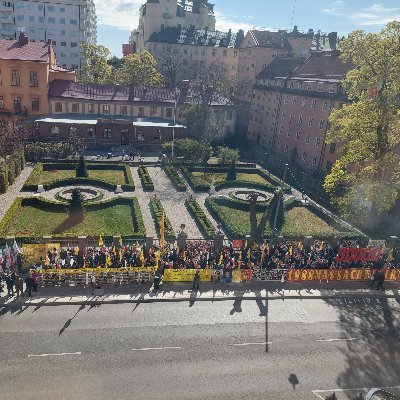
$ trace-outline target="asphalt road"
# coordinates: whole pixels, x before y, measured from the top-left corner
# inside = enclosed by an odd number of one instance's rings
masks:
[[[79,306],[32,307],[0,311],[0,399],[80,400],[171,399],[322,399],[336,388],[339,399],[348,399],[357,393],[346,389],[377,387],[398,387],[391,390],[398,393],[400,386],[399,302],[395,299],[377,298],[372,297],[364,299],[340,298],[331,300],[304,300],[268,301],[240,301],[103,305],[99,307]]]

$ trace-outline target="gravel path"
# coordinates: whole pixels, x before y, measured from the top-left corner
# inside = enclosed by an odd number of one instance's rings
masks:
[[[33,169],[33,166],[26,166],[24,170],[21,173],[16,179],[14,183],[8,189],[6,193],[0,195],[0,202],[1,206],[0,211],[0,219],[2,219],[7,211],[9,209],[16,197],[21,195],[20,191],[26,180],[29,176]]]

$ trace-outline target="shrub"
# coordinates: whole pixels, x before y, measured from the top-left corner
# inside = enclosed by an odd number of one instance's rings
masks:
[[[178,191],[183,192],[187,190],[187,188],[183,180],[179,175],[175,168],[171,165],[167,165],[166,167],[165,165],[165,171],[167,175],[176,189]]]
[[[13,184],[16,178],[15,169],[15,167],[14,160],[10,159],[12,160],[7,161],[8,175],[8,182],[11,186]]]
[[[84,202],[83,196],[79,188],[74,188],[71,194],[71,198],[68,211],[70,216],[82,216],[82,218],[84,213],[83,200]]]
[[[78,164],[76,168],[76,177],[79,178],[87,178],[88,176],[87,167],[86,162],[83,156],[80,156],[80,158]]]
[[[144,191],[154,191],[154,185],[149,173],[147,169],[144,165],[140,165],[138,171],[139,177],[141,181],[142,186]]]
[[[179,139],[174,141],[174,150],[176,155],[183,157],[184,162],[193,163],[206,163],[210,157],[212,152],[212,147],[205,141],[200,141],[192,139],[185,138],[183,139]],[[162,144],[163,151],[169,154],[171,153],[172,142]]]
[[[227,175],[227,181],[235,181],[236,179],[236,162],[237,161],[233,160],[231,162],[230,168]]]
[[[15,218],[15,217],[19,212],[22,206],[22,199],[21,197],[17,197],[11,206],[7,211],[0,223],[0,234],[2,237],[7,236],[7,232],[10,226],[13,222]]]
[[[236,149],[231,148],[227,146],[219,146],[217,149],[217,156],[219,159],[220,163],[225,164],[230,163],[233,161],[238,161],[239,159],[239,151]]]
[[[4,163],[0,168],[0,193],[6,193],[6,192],[8,189],[9,184],[8,183],[8,169]]]
[[[185,205],[190,213],[194,219],[199,229],[202,233],[206,239],[210,240],[213,239],[215,229],[213,225],[204,212],[200,206],[194,198],[190,198],[185,201]]]
[[[27,161],[33,162],[42,161],[46,158],[58,159],[62,159],[72,155],[73,153],[73,149],[70,143],[50,143],[38,142],[36,143],[30,143],[25,146],[25,157]]]
[[[162,213],[164,209],[162,205],[160,200],[156,197],[152,197],[150,201],[150,207],[153,218],[154,219],[157,230],[159,233],[161,223],[162,215]],[[174,239],[177,237],[176,236],[173,229],[171,224],[164,210],[164,222],[165,236],[168,238]]]

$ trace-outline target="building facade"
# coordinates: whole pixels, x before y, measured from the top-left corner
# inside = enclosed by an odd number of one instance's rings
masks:
[[[252,141],[264,147],[269,154],[277,156],[284,163],[297,164],[305,169],[317,171],[324,173],[330,169],[337,156],[336,149],[336,144],[327,144],[325,140],[328,127],[328,118],[332,110],[342,107],[348,100],[342,91],[341,81],[349,70],[356,66],[343,63],[338,50],[331,49],[327,51],[314,51],[307,59],[301,58],[277,58],[258,75],[251,99],[251,110],[247,137]]]
[[[0,40],[0,108],[1,112],[22,112],[29,115],[31,114],[35,115],[48,113],[49,108],[48,97],[48,89],[49,83],[56,79],[63,79],[66,81],[76,81],[76,73],[73,71],[66,70],[58,66],[51,40],[45,43],[39,42],[30,42],[28,38],[25,34],[21,33],[17,41],[5,40]]]
[[[207,29],[213,31],[215,30],[215,17],[212,4],[208,3],[208,0],[148,0],[140,7],[139,22],[138,29],[133,33],[132,37],[136,44],[137,52],[146,49],[145,44],[154,33],[158,33],[162,31],[166,28],[188,28],[194,25],[196,29],[202,30]]]
[[[96,16],[94,0],[37,0],[33,1],[19,0],[1,1],[0,10],[0,39],[17,39],[20,32],[24,32],[32,40],[39,42],[46,42],[51,38],[60,65],[65,68],[74,69],[79,69],[81,65],[81,51],[80,46],[82,42],[96,43]]]

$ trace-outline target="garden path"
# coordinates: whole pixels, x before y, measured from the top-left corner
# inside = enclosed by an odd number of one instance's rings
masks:
[[[33,166],[26,166],[24,170],[21,173],[16,179],[14,183],[9,187],[6,193],[0,195],[0,202],[1,206],[0,211],[0,220],[2,219],[7,211],[10,207],[17,196],[21,195],[20,192],[26,180],[29,176],[33,169]]]

